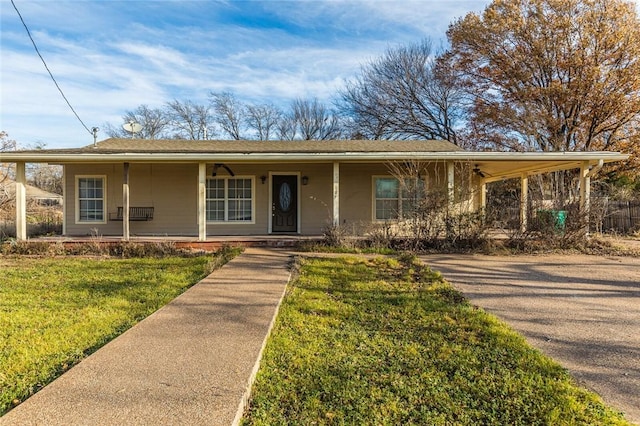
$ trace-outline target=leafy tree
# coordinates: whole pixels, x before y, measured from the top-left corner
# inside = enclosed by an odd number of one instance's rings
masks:
[[[455,76],[449,68],[440,66],[434,59],[434,54],[429,39],[409,46],[390,49],[381,57],[362,67],[359,75],[346,83],[346,87],[340,92],[340,108],[352,121],[352,133],[367,139],[406,139],[410,138],[443,139],[459,144],[458,129],[464,112],[463,107],[464,93],[456,82]]]
[[[640,27],[633,4],[620,0],[494,0],[481,14],[471,13],[451,24],[447,33],[451,46],[450,51],[441,58],[441,63],[460,73],[465,87],[473,96],[470,118],[473,139],[493,148],[517,150],[567,151],[612,150],[634,153],[637,164],[640,142]]]

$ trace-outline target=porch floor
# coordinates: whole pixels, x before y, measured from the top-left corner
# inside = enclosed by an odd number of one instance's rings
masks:
[[[297,235],[257,235],[253,236],[208,236],[206,241],[199,241],[197,237],[193,236],[131,236],[128,242],[135,243],[171,243],[180,248],[189,248],[205,250],[214,250],[224,246],[255,247],[295,247],[302,243],[310,243],[319,242],[324,238],[320,235],[305,236]],[[122,236],[43,236],[30,238],[27,241],[59,243],[66,245],[83,244],[90,243],[113,244],[119,243],[123,241]]]

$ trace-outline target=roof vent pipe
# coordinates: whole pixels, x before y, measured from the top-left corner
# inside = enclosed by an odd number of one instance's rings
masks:
[[[97,127],[92,127],[91,132],[93,133],[94,143],[93,145],[94,147],[95,148],[97,144],[97,133],[99,130],[99,128]]]

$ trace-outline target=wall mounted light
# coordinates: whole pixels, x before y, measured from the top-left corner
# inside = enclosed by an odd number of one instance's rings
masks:
[[[302,179],[302,185],[308,185],[309,181],[309,180],[308,176],[303,176]]]
[[[261,175],[263,176],[260,176],[261,183],[264,184],[265,184],[267,177],[265,175]]]

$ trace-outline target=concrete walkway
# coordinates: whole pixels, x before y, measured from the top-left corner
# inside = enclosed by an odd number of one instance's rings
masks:
[[[584,386],[600,394],[605,402],[625,412],[627,419],[640,425],[640,258],[575,255],[505,256],[459,255],[426,255],[420,257],[424,262],[440,272],[473,303],[496,315],[526,337],[529,342],[561,364]]]
[[[100,349],[22,404],[0,418],[1,425],[232,425],[241,413],[249,382],[256,370],[258,360],[290,275],[289,264],[291,257],[288,253],[272,249],[250,248],[222,268],[216,271],[167,305]]]

